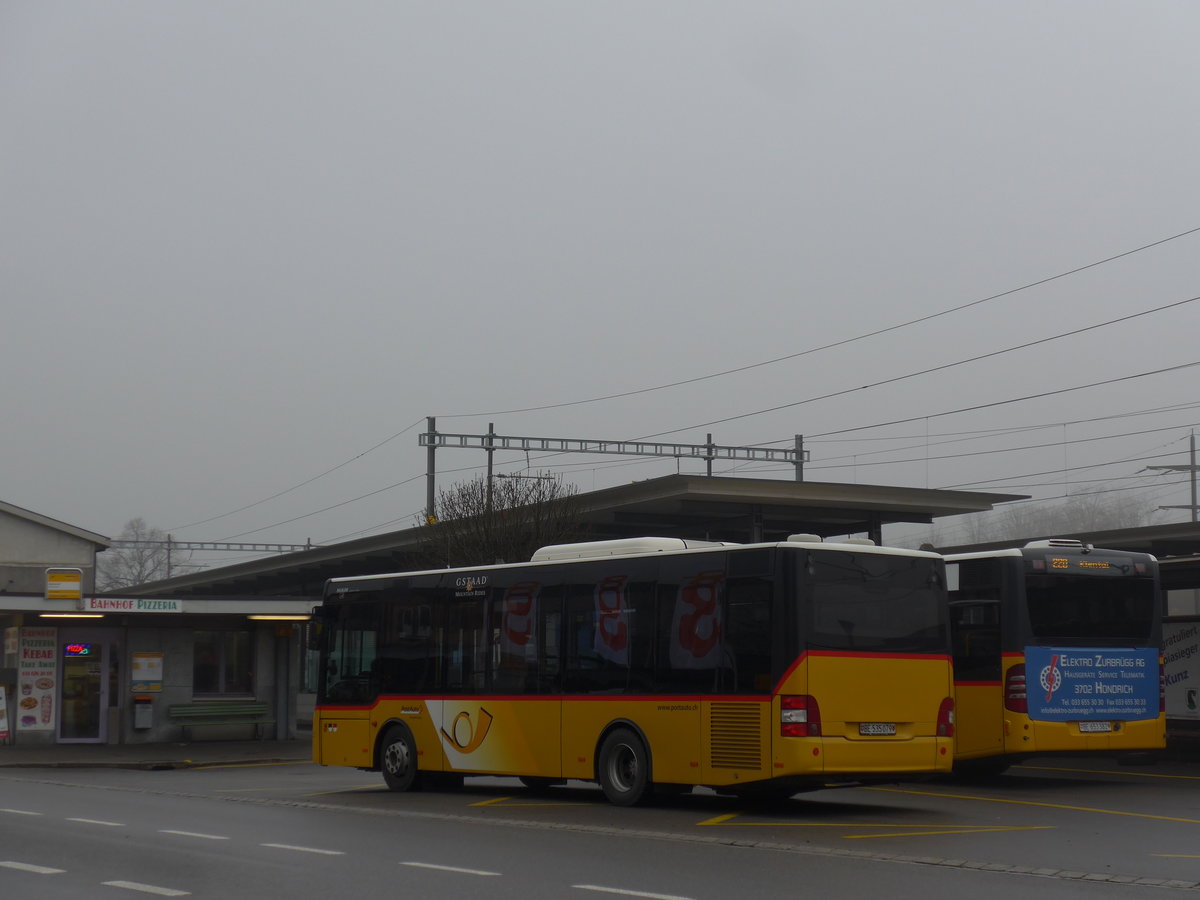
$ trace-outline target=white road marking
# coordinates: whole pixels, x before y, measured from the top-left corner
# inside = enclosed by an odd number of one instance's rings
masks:
[[[643,898],[650,898],[650,900],[692,900],[689,898],[680,896],[615,888],[611,887],[591,885],[571,885],[576,889],[615,894]]]
[[[159,829],[160,833],[211,840],[229,840],[230,838],[226,836],[222,836],[178,830],[168,829]]]
[[[96,820],[85,818],[68,817],[66,821],[71,821],[79,823],[105,826],[112,827],[127,827],[122,823],[100,820]]]
[[[173,897],[190,895],[190,892],[141,883],[117,880],[119,881],[107,881],[102,883],[103,885],[117,887],[140,892],[162,896]]]
[[[343,851],[331,850],[276,843],[264,843],[259,846],[281,849],[325,855],[345,855]]]
[[[0,867],[4,867],[37,874],[61,874],[67,870],[46,867],[12,861],[0,861]]]
[[[11,808],[0,808],[0,812],[19,815],[34,816],[40,816],[44,813],[39,812],[15,809]]]
[[[501,873],[488,871],[458,867],[434,864],[414,861],[406,861],[400,863],[401,865],[431,869],[466,874],[482,876],[499,876]]]

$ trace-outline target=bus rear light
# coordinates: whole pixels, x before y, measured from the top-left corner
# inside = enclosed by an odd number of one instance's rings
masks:
[[[937,736],[942,737],[953,737],[955,733],[955,704],[953,698],[947,696],[941,703],[939,708],[937,720]]]
[[[815,737],[821,734],[819,707],[815,698],[809,695],[781,695],[780,735],[784,737]]]
[[[1005,680],[1005,697],[1004,704],[1006,709],[1013,712],[1028,713],[1027,691],[1025,665],[1023,663],[1012,666],[1008,671]]]

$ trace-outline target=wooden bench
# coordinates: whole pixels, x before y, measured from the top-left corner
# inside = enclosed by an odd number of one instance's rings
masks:
[[[252,701],[230,700],[213,700],[171,705],[167,708],[170,721],[181,725],[186,740],[189,728],[199,726],[242,724],[254,724],[256,737],[262,738],[262,726],[275,724],[275,720],[268,718],[269,708],[267,703]]]

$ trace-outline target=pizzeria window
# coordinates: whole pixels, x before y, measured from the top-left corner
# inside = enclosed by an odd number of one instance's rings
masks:
[[[250,630],[195,630],[193,645],[193,696],[249,696],[253,694],[253,634]]]

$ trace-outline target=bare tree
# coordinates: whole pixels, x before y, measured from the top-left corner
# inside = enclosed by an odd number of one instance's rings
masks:
[[[438,566],[462,566],[527,561],[535,550],[544,545],[582,539],[584,535],[582,524],[582,503],[574,486],[564,484],[560,476],[547,474],[494,476],[489,486],[486,475],[439,492],[437,502],[438,520],[432,523],[421,520],[421,551],[428,564]]]
[[[130,546],[118,546],[104,551],[97,556],[97,590],[103,592],[115,591],[170,577],[192,567],[188,563],[191,555],[181,556],[178,550],[171,550],[169,536],[161,529],[149,526],[139,517],[127,521],[116,542],[128,542]]]

